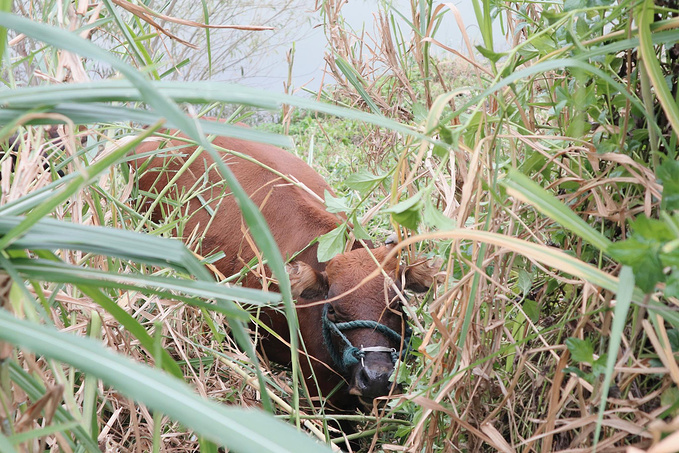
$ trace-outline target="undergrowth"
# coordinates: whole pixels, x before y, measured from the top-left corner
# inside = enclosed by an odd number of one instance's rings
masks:
[[[678,244],[679,240],[677,166],[679,10],[675,2],[568,0],[554,3],[471,1],[483,39],[475,48],[467,37],[465,50],[451,49],[435,38],[438,28],[461,25],[454,5],[415,0],[402,12],[385,5],[375,28],[364,34],[347,29],[341,18],[342,2],[319,2],[329,44],[327,68],[337,82],[317,93],[323,103],[209,84],[162,85],[163,74],[176,74],[155,42],[173,39],[141,16],[122,12],[120,2],[67,6],[70,23],[86,38],[91,27],[101,26],[121,41],[119,56],[155,81],[147,86],[118,65],[133,87],[96,82],[78,98],[65,85],[49,85],[49,93],[29,90],[55,80],[84,83],[99,69],[85,43],[75,47],[86,59],[73,58],[62,35],[41,34],[5,15],[0,25],[16,28],[9,36],[12,51],[4,57],[0,140],[16,152],[3,155],[0,216],[3,279],[0,324],[0,451],[86,451],[96,449],[131,451],[216,451],[216,445],[243,440],[212,421],[236,422],[247,416],[221,405],[195,406],[224,416],[200,420],[181,418],[187,406],[157,406],[153,389],[129,390],[114,369],[138,370],[123,360],[97,370],[95,359],[109,349],[183,379],[200,395],[229,405],[262,407],[323,441],[366,451],[667,451],[675,449],[679,390]],[[352,227],[319,241],[362,235],[361,226],[377,241],[396,230],[406,259],[422,254],[444,258],[445,283],[421,298],[412,297],[406,307],[416,334],[414,355],[393,376],[405,389],[365,414],[322,413],[297,401],[294,371],[257,361],[252,349],[226,328],[238,329],[259,304],[281,301],[277,295],[251,294],[245,311],[227,301],[240,299],[228,286],[214,284],[203,266],[220,256],[196,257],[170,238],[183,231],[185,197],[158,223],[144,215],[133,172],[124,161],[134,139],[153,132],[162,116],[171,126],[191,128],[165,99],[188,105],[191,112],[220,112],[227,121],[255,120],[242,107],[222,108],[246,100],[251,109],[284,107],[280,125],[259,125],[252,131],[205,130],[210,133],[243,133],[281,145],[286,141],[261,131],[283,132],[294,138],[291,150],[315,167],[335,188],[335,197],[326,200],[346,212]],[[78,341],[67,344],[57,330],[97,340],[83,361],[74,361]],[[511,48],[501,53],[494,41],[492,23],[500,23]],[[30,16],[34,21],[56,23],[45,12],[59,10],[50,1]],[[354,421],[357,430],[346,434],[326,422],[335,417]],[[287,439],[292,431],[273,423],[263,437]],[[344,240],[326,244],[326,258],[344,249]],[[255,448],[267,439],[243,437],[254,444],[231,446],[235,451]],[[116,230],[145,231],[146,236],[113,236]],[[145,368],[150,383],[168,378]],[[58,129],[34,124],[63,123]],[[262,429],[268,417],[251,423]]]

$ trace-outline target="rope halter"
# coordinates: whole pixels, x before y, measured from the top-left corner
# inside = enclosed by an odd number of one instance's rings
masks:
[[[342,374],[347,374],[350,368],[360,362],[364,367],[364,360],[366,352],[387,352],[391,354],[392,363],[395,364],[398,359],[403,359],[410,349],[410,342],[413,330],[407,325],[403,336],[387,326],[372,320],[357,320],[337,323],[329,320],[328,313],[331,303],[326,303],[323,308],[322,315],[322,331],[324,342],[334,363]],[[400,353],[394,348],[376,346],[364,347],[362,344],[360,348],[353,345],[343,332],[360,328],[371,329],[381,333],[393,344],[403,344],[403,348]],[[344,346],[343,351],[338,351],[333,341],[333,336],[337,337]]]

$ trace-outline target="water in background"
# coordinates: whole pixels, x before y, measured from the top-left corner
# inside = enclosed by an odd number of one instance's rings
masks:
[[[208,68],[203,32],[193,33],[193,42],[201,47],[201,51],[186,53],[191,62],[188,70],[184,69],[176,75],[181,78],[235,82],[268,90],[282,91],[288,76],[288,66],[285,53],[295,45],[294,63],[292,71],[292,84],[294,88],[303,87],[315,92],[323,84],[334,83],[329,73],[323,78],[327,42],[322,25],[321,13],[310,8],[309,1],[289,0],[276,0],[264,8],[261,3],[233,13],[227,8],[237,9],[242,7],[242,2],[230,5],[225,1],[211,13],[211,24],[232,23],[276,26],[277,31],[245,32],[236,32],[229,30],[215,30],[211,31],[212,68]],[[362,29],[370,36],[376,36],[375,21],[379,8],[374,0],[350,0],[341,10],[347,24],[359,35]],[[462,35],[452,12],[446,12],[443,23],[434,37],[441,43],[467,54]],[[471,0],[458,0],[453,3],[459,10],[473,45],[482,43]],[[392,7],[410,19],[410,2],[406,0],[392,0]],[[494,28],[495,51],[505,50],[507,45],[497,22]],[[410,36],[409,28],[401,18],[402,29],[405,36]]]

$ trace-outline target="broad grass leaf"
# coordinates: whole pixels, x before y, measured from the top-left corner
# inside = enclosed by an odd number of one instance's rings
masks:
[[[606,251],[612,242],[598,231],[593,228],[584,220],[576,214],[556,197],[527,176],[515,169],[509,169],[507,177],[500,183],[507,188],[507,193],[533,206],[540,212],[601,250]]]
[[[613,321],[611,325],[604,377],[602,385],[602,396],[599,404],[595,436],[595,443],[599,439],[608,393],[612,380],[613,373],[619,350],[629,311],[635,292],[635,274],[629,266],[623,266],[620,272],[619,285],[617,291],[617,300],[614,310]]]
[[[16,453],[17,451],[18,450],[14,449],[13,445],[9,438],[5,436],[1,431],[0,434],[0,450],[4,453]],[[4,42],[3,44],[2,42],[3,46],[4,48]]]
[[[328,448],[314,441],[306,435],[258,410],[232,407],[206,400],[196,395],[193,389],[182,381],[105,349],[100,343],[89,338],[75,336],[59,332],[52,328],[16,318],[6,311],[0,309],[0,339],[39,354],[73,366],[100,379],[126,396],[144,404],[153,410],[161,412],[214,442],[228,447],[231,452],[328,452]]]
[[[485,47],[479,45],[475,47],[483,56],[496,63],[498,61],[502,58],[506,56],[506,53],[501,53],[495,52],[485,48]]]

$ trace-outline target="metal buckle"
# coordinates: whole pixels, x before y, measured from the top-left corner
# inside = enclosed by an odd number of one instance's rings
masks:
[[[359,351],[360,355],[361,365],[365,368],[364,360],[365,352],[385,352],[392,353],[397,352],[395,348],[384,347],[380,346],[364,347],[362,344],[361,347]]]

